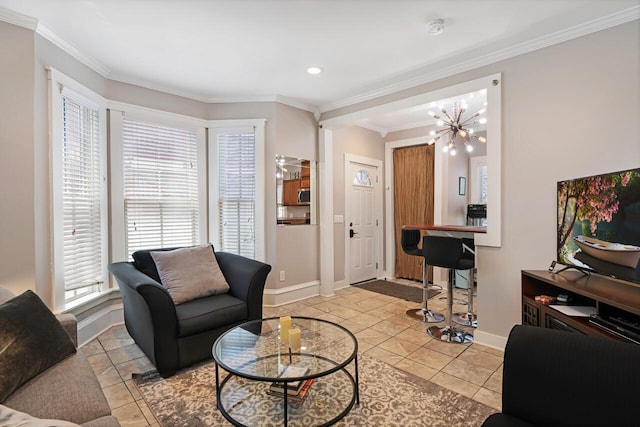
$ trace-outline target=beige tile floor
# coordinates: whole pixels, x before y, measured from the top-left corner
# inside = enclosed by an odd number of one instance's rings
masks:
[[[318,296],[279,307],[264,307],[263,317],[294,315],[315,317],[337,322],[352,331],[358,339],[359,352],[384,361],[394,366],[500,410],[503,352],[477,344],[451,344],[432,339],[426,332],[426,325],[407,316],[404,311],[411,308],[418,308],[418,304],[352,287],[335,291],[335,296],[326,298]],[[157,422],[142,399],[131,379],[131,373],[149,371],[154,368],[131,338],[122,324],[111,328],[89,343],[82,347],[98,377],[113,413],[123,426],[158,426]],[[435,311],[446,313],[446,300],[444,292],[429,300],[429,307]],[[465,299],[467,291],[456,290],[453,300],[459,303]],[[454,311],[465,311],[466,305],[454,304]],[[403,283],[419,286],[416,282],[399,281]]]

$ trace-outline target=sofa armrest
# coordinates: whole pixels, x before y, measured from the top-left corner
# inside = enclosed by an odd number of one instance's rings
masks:
[[[223,252],[216,252],[216,257],[221,270],[230,287],[229,293],[233,296],[247,302],[249,312],[247,317],[251,320],[262,318],[262,306],[264,289],[267,276],[271,269],[270,265],[235,254]]]
[[[637,386],[640,382],[640,346],[598,337],[543,328],[517,325],[512,329],[505,350],[503,373],[502,412],[534,425],[543,426],[560,425],[568,427],[581,427],[611,425],[628,425],[629,420],[636,416],[634,407],[637,402]]]
[[[155,280],[136,269],[132,263],[126,262],[117,262],[109,265],[109,270],[113,275],[119,287],[124,308],[125,324],[129,333],[143,351],[155,365],[161,374],[175,369],[178,364],[178,349],[177,338],[178,324],[176,311],[174,303],[166,289]]]
[[[56,315],[56,317],[66,331],[70,336],[76,348],[78,347],[77,328],[77,318],[72,314],[69,313],[65,314]]]

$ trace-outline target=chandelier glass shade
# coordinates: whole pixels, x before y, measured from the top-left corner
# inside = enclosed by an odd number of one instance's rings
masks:
[[[487,141],[485,137],[475,135],[473,126],[477,124],[486,124],[486,117],[481,117],[487,110],[484,108],[467,118],[462,116],[466,112],[467,106],[464,102],[453,104],[453,110],[451,115],[447,112],[445,108],[441,108],[442,116],[432,111],[427,112],[430,116],[437,120],[437,126],[442,128],[430,132],[431,138],[428,142],[429,146],[435,143],[442,138],[446,142],[443,148],[443,152],[448,152],[452,155],[456,155],[456,140],[462,140],[467,151],[469,152],[473,151],[473,147],[472,142],[477,141],[484,144]]]

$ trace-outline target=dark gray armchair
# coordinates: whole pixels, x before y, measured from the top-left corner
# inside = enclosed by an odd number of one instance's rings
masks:
[[[110,264],[109,269],[117,281],[123,302],[125,323],[128,332],[163,377],[169,377],[179,369],[200,361],[212,358],[211,347],[216,338],[228,329],[245,321],[260,319],[262,315],[263,294],[266,278],[271,269],[270,265],[230,253],[216,251],[215,255],[221,270],[230,287],[229,292],[197,299],[176,305],[166,290],[160,283],[160,279],[150,252],[176,248],[140,250],[133,254],[134,262],[121,262]]]
[[[640,383],[640,346],[598,337],[537,327],[517,325],[512,329],[505,349],[503,373],[502,402],[502,413],[491,415],[481,427],[590,427],[638,425],[638,387]]]

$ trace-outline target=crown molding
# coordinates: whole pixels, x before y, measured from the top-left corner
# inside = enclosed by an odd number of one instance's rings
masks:
[[[378,89],[330,103],[323,104],[318,107],[322,113],[395,93],[457,74],[547,47],[636,20],[640,19],[640,6],[635,6],[630,8],[565,29],[552,33],[485,55],[474,58],[430,71],[429,68],[433,68],[434,64],[422,68],[423,72],[416,76],[396,82]]]
[[[165,85],[152,83],[142,79],[112,73],[106,78],[111,81],[140,87],[145,89],[152,90],[166,94],[177,96],[205,103],[208,103],[207,98],[195,93],[181,90]]]
[[[306,103],[300,100],[280,95],[276,95],[276,102],[277,102],[296,108],[310,112],[319,117],[320,112],[317,106]]]
[[[388,133],[388,129],[368,123],[367,121],[362,121],[357,123],[356,124],[356,125],[369,130],[379,133],[382,138],[385,138]]]
[[[0,20],[8,23],[28,29],[33,30],[37,28],[38,24],[38,20],[34,18],[0,7]]]
[[[433,70],[435,64],[423,67],[416,75],[361,94],[317,106],[295,99],[278,95],[215,98],[179,90],[162,85],[154,84],[139,79],[115,75],[103,64],[64,40],[36,19],[4,8],[0,7],[0,20],[15,25],[32,30],[105,78],[206,103],[257,102],[277,102],[311,112],[317,117],[322,113],[381,97],[428,83],[460,73],[534,51],[629,22],[640,19],[640,6],[635,6],[630,8],[528,41],[491,53]]]
[[[0,20],[5,22],[25,28],[33,31],[52,43],[62,50],[70,55],[99,74],[103,77],[107,77],[109,73],[109,69],[103,64],[90,56],[83,53],[77,48],[64,40],[51,30],[35,18],[25,15],[0,7]]]
[[[234,103],[277,102],[313,113],[317,121],[320,113],[315,106],[290,98],[279,95],[273,95],[225,97],[204,97],[192,92],[183,91],[167,86],[160,84],[151,84],[147,81],[130,77],[111,74],[107,78],[113,81],[138,86],[144,88],[201,102],[209,104],[222,103],[220,104]]]
[[[211,97],[205,98],[205,102],[213,104],[236,103],[248,103],[271,102],[277,102],[276,95],[250,95],[246,96],[240,96],[218,97]]]
[[[218,97],[212,97],[206,98],[205,102],[210,103],[240,103],[263,102],[276,102],[300,109],[319,115],[320,112],[316,106],[306,103],[296,99],[276,94],[276,95],[246,96]]]
[[[40,22],[38,22],[35,32],[58,47],[62,50],[76,59],[97,73],[106,78],[109,74],[109,69],[103,64],[94,58],[82,52],[72,44],[66,41]]]

